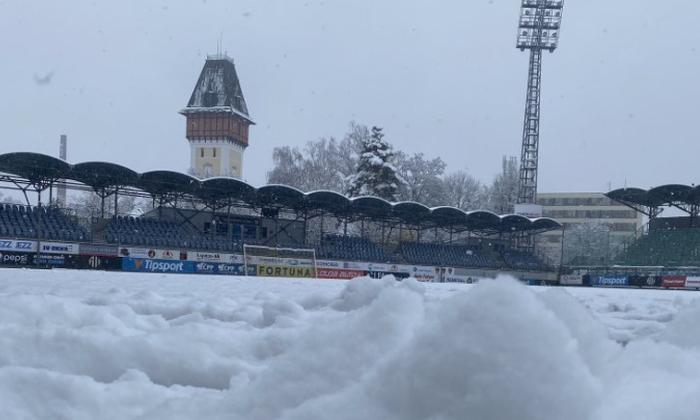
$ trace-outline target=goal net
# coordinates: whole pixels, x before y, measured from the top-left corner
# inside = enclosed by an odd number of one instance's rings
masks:
[[[254,245],[244,245],[243,250],[244,256],[245,272],[249,273],[249,267],[256,266],[256,273],[261,276],[282,277],[316,277],[316,253],[314,248],[295,248],[273,247]]]

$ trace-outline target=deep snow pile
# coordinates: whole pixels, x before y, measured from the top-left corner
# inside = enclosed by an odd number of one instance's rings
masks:
[[[0,419],[194,419],[486,419],[697,419],[700,405],[700,305],[694,292],[635,290],[526,288],[513,279],[503,278],[474,285],[422,284],[412,281],[358,279],[351,281],[217,277],[60,271],[0,270]]]

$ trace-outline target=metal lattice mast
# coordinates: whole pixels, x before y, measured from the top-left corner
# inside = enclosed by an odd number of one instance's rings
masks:
[[[518,196],[518,204],[531,203],[536,203],[539,144],[542,50],[554,51],[558,45],[559,33],[563,4],[563,0],[523,0],[521,10],[517,42],[517,47],[522,50],[529,49],[530,53],[528,80],[524,118]]]

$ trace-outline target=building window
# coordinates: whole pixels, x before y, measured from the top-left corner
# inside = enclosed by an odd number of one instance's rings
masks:
[[[204,155],[204,148],[201,148],[200,151],[200,157],[202,157],[203,159]]]
[[[213,157],[216,157],[216,148],[213,148]]]

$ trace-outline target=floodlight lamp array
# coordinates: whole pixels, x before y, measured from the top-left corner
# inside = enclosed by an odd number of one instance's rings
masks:
[[[522,2],[516,46],[521,50],[528,49],[545,49],[552,52],[558,47],[559,33],[561,25],[563,6],[563,0],[523,0]]]

